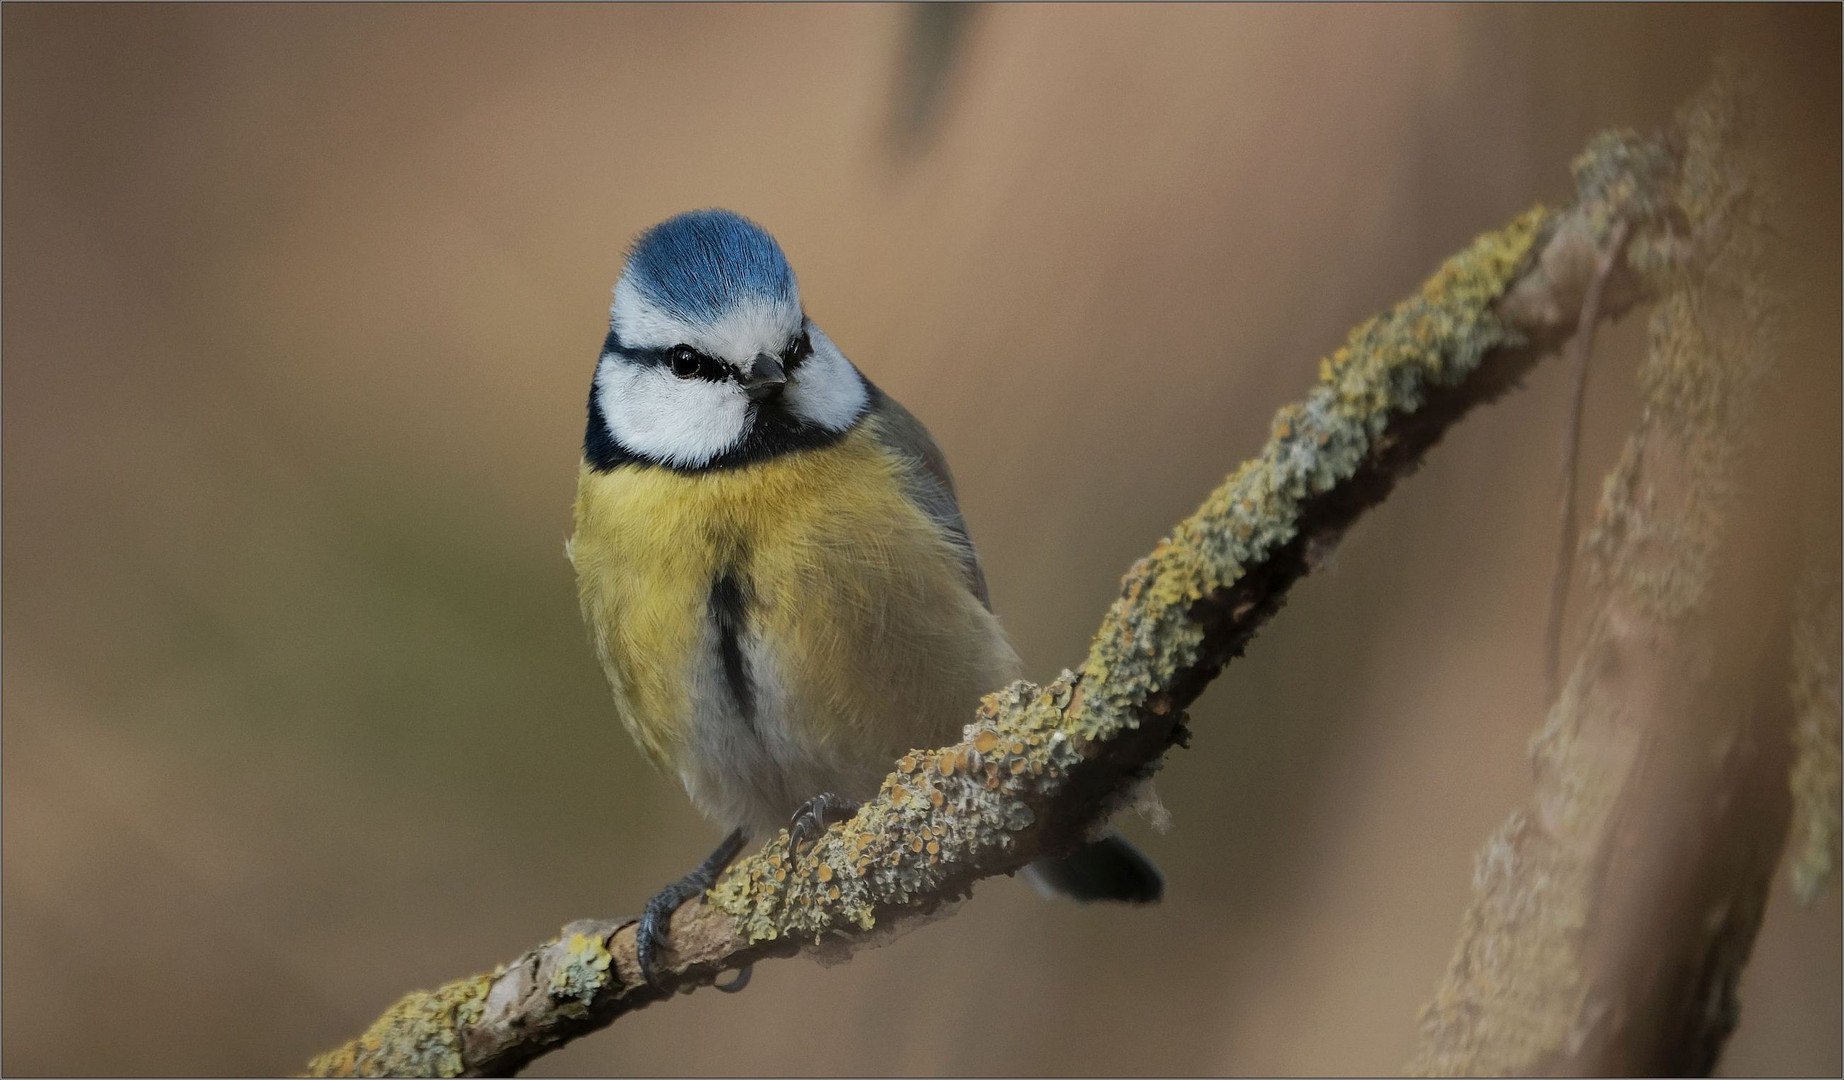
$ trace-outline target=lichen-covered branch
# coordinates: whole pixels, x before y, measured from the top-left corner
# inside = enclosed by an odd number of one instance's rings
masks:
[[[1184,711],[1361,513],[1380,502],[1460,416],[1501,394],[1574,331],[1584,291],[1615,220],[1634,223],[1633,252],[1672,245],[1662,185],[1672,173],[1669,156],[1626,136],[1596,141],[1578,170],[1581,196],[1566,212],[1532,209],[1448,260],[1415,294],[1354,330],[1345,345],[1321,362],[1318,381],[1305,400],[1279,411],[1268,443],[1128,572],[1081,666],[1040,686],[1021,682],[987,696],[958,745],[909,753],[857,815],[799,853],[788,850],[785,834],[733,867],[701,903],[680,909],[658,988],[639,979],[630,923],[586,921],[497,970],[406,997],[362,1036],[312,1062],[315,1074],[496,1074],[513,1072],[545,1051],[681,989],[710,982],[723,971],[812,948],[844,952],[938,915],[982,880],[1077,844],[1186,735]],[[1639,299],[1639,283],[1622,261],[1605,289],[1604,313],[1615,316]]]
[[[1753,942],[1787,827],[1790,705],[1787,694],[1790,596],[1784,506],[1753,476],[1787,473],[1789,461],[1761,462],[1752,434],[1763,377],[1777,362],[1780,320],[1766,274],[1765,177],[1750,110],[1759,104],[1728,62],[1652,152],[1659,161],[1675,156],[1667,245],[1636,246],[1630,262],[1656,295],[1641,378],[1647,406],[1609,477],[1585,547],[1593,601],[1585,646],[1531,748],[1538,786],[1530,806],[1515,813],[1478,856],[1473,896],[1452,961],[1423,1017],[1415,1073],[1446,1075],[1705,1075],[1712,1067],[1737,1017],[1736,987]]]

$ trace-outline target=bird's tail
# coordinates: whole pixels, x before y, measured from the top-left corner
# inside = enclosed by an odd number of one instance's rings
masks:
[[[1038,860],[1024,868],[1023,875],[1045,896],[1061,895],[1083,902],[1105,900],[1140,904],[1157,902],[1162,896],[1163,876],[1144,855],[1118,834],[1110,834],[1059,858]]]

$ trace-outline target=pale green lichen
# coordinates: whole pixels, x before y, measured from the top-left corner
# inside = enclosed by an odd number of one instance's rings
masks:
[[[342,1076],[457,1076],[463,1069],[460,1028],[479,1020],[494,975],[483,974],[450,982],[434,990],[412,992],[393,1005],[364,1034],[341,1047],[313,1058],[306,1075],[319,1077]]]
[[[872,929],[878,907],[907,904],[921,897],[941,897],[953,872],[1013,846],[1012,835],[1034,823],[1037,815],[1024,793],[1061,780],[1081,758],[1078,740],[1060,728],[1077,677],[1066,671],[1046,689],[1022,681],[986,697],[964,743],[947,749],[911,752],[858,814],[798,854],[789,852],[785,832],[760,853],[732,868],[709,894],[712,903],[736,917],[740,934],[751,943],[791,936],[817,942],[826,932],[845,928]]]
[[[308,1076],[458,1076],[464,1069],[462,1031],[481,1020],[492,986],[509,971],[504,965],[493,972],[457,980],[432,990],[410,993],[389,1008],[362,1036],[336,1049],[317,1056],[309,1065]],[[614,965],[605,934],[577,932],[566,926],[564,933],[528,955],[546,957],[551,963],[545,988],[559,1016],[575,1019],[587,1016],[594,999],[608,986]]]
[[[608,983],[612,957],[603,934],[571,933],[561,952],[561,960],[551,972],[547,989],[561,1014],[578,1017],[587,1015],[589,1006],[595,997]]]
[[[1630,249],[1641,263],[1652,255],[1657,238],[1673,236],[1672,197],[1679,161],[1662,140],[1643,138],[1629,129],[1614,129],[1598,133],[1571,165],[1578,200],[1598,247],[1607,240],[1616,221],[1622,220],[1643,226]]]
[[[711,903],[735,917],[739,935],[750,944],[790,937],[816,943],[829,933],[873,928],[882,909],[939,901],[969,880],[968,867],[1002,865],[1016,846],[1014,835],[1030,826],[1087,753],[1127,727],[1184,671],[1199,664],[1206,635],[1193,614],[1196,601],[1228,586],[1295,537],[1305,503],[1351,478],[1393,418],[1418,410],[1430,389],[1456,383],[1472,373],[1489,350],[1521,341],[1493,312],[1493,306],[1524,267],[1549,215],[1535,208],[1451,259],[1413,297],[1361,326],[1320,368],[1320,383],[1305,402],[1282,410],[1262,455],[1246,463],[1167,539],[1131,569],[1092,646],[1081,677],[1068,672],[1045,688],[1021,682],[987,697],[959,746],[911,752],[858,814],[798,854],[788,851],[785,834],[731,869],[708,895]]]
[[[1189,615],[1194,602],[1235,582],[1243,572],[1294,539],[1304,504],[1350,478],[1392,418],[1418,410],[1430,388],[1451,385],[1471,374],[1490,349],[1522,343],[1519,335],[1496,317],[1492,308],[1524,265],[1549,215],[1539,207],[1522,215],[1504,229],[1478,238],[1467,250],[1448,260],[1415,296],[1353,330],[1344,346],[1321,363],[1319,384],[1305,402],[1282,409],[1260,456],[1244,464],[1186,521],[1129,572],[1086,661],[1089,701],[1085,735],[1101,738],[1132,720],[1133,711],[1170,682],[1172,674],[1197,662],[1204,631]]]

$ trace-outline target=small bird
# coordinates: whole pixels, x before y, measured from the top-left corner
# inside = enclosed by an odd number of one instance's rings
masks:
[[[957,741],[983,695],[1017,678],[1021,663],[990,609],[987,587],[943,455],[917,418],[864,377],[804,311],[793,271],[775,240],[757,224],[727,210],[699,210],[675,216],[640,235],[614,288],[610,324],[593,379],[570,545],[582,610],[623,724],[652,761],[680,780],[695,806],[731,832],[703,865],[650,899],[638,929],[639,962],[649,983],[676,907],[707,890],[748,841],[786,827],[797,846],[857,809],[906,751]],[[1038,888],[1087,900],[1155,901],[1163,889],[1158,870],[1116,834],[1026,870]]]

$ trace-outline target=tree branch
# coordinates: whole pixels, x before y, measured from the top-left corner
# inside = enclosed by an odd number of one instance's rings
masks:
[[[1539,359],[1575,332],[1582,301],[1614,222],[1653,212],[1660,197],[1656,163],[1618,139],[1598,142],[1585,159],[1593,181],[1566,212],[1532,209],[1452,257],[1412,296],[1354,330],[1345,345],[1321,363],[1319,383],[1304,401],[1279,411],[1268,444],[1128,572],[1081,668],[1041,686],[1020,682],[986,697],[959,745],[909,753],[857,815],[800,853],[788,852],[784,834],[732,868],[706,898],[678,911],[657,989],[639,979],[631,921],[581,921],[506,966],[403,998],[362,1036],[313,1060],[313,1075],[504,1074],[633,1010],[747,965],[813,947],[843,953],[943,914],[977,882],[1073,847],[1187,736],[1184,711],[1362,512],[1379,503],[1463,414],[1505,392]],[[1638,282],[1622,261],[1607,284],[1601,310],[1611,318],[1641,299]]]
[[[1787,441],[1762,455],[1755,422],[1760,383],[1778,360],[1780,317],[1766,274],[1764,174],[1751,109],[1759,105],[1731,60],[1682,113],[1671,138],[1683,152],[1669,231],[1690,243],[1634,254],[1657,297],[1640,378],[1647,404],[1608,481],[1585,548],[1594,598],[1583,652],[1531,747],[1537,790],[1478,855],[1474,893],[1452,961],[1424,1015],[1414,1072],[1444,1075],[1706,1075],[1738,1019],[1737,991],[1788,826],[1791,703],[1787,695],[1793,555],[1786,523],[1797,486],[1762,481],[1799,475],[1798,461],[1813,452]]]

